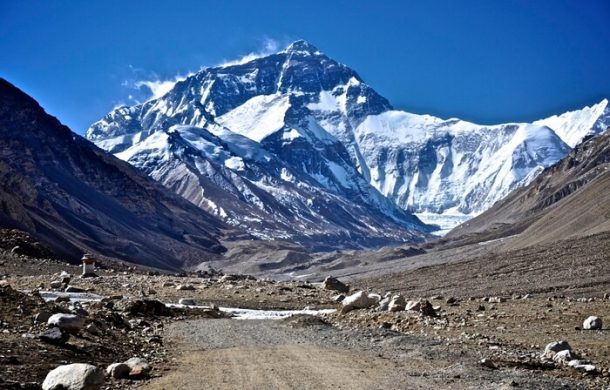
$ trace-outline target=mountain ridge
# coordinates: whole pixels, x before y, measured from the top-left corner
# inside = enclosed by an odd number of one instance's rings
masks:
[[[225,250],[218,240],[228,229],[222,222],[177,196],[129,165],[105,152],[69,129],[44,111],[36,101],[4,79],[0,79],[0,183],[0,226],[26,230],[49,244],[55,252],[75,261],[86,251],[109,257],[166,269],[178,269],[220,256]]]
[[[454,118],[446,120],[426,115],[412,114],[394,109],[390,102],[365,83],[354,70],[330,58],[306,41],[298,41],[280,52],[235,65],[206,68],[178,83],[165,96],[131,107],[123,107],[113,111],[88,129],[86,137],[109,152],[119,155],[155,132],[166,131],[173,126],[193,126],[207,129],[221,127],[224,133],[216,129],[218,137],[241,135],[261,145],[263,149],[282,160],[289,172],[285,177],[310,177],[308,183],[349,199],[391,219],[399,213],[397,209],[446,224],[448,219],[465,220],[484,211],[512,190],[531,181],[537,174],[567,154],[571,148],[549,125],[559,122],[552,117],[532,123],[512,123],[497,125],[480,125]],[[593,110],[587,114],[561,117],[564,138],[569,142],[600,131],[603,123],[610,122],[610,110]],[[403,215],[403,227],[428,232],[428,228]],[[349,188],[360,188],[360,195],[355,198],[347,195]],[[242,166],[238,152],[230,166],[237,168]],[[139,167],[144,163],[130,161]]]

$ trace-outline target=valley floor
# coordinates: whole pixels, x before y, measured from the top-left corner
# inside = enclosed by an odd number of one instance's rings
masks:
[[[114,309],[84,304],[90,323],[107,324],[109,319],[132,324],[125,330],[111,326],[96,336],[85,331],[61,345],[50,345],[30,336],[45,327],[32,324],[32,317],[44,306],[31,302],[28,293],[13,299],[14,294],[4,296],[1,314],[0,361],[0,388],[23,388],[17,383],[42,382],[47,371],[58,365],[74,362],[90,362],[103,368],[118,358],[145,356],[154,367],[148,379],[133,381],[108,379],[104,389],[134,388],[157,389],[190,388],[390,388],[600,388],[610,388],[610,299],[603,296],[610,292],[608,236],[598,236],[517,250],[498,250],[510,241],[493,241],[454,249],[449,242],[440,249],[429,249],[425,255],[376,262],[370,254],[365,265],[354,253],[353,268],[345,276],[353,291],[361,289],[383,295],[387,292],[403,294],[406,299],[428,299],[436,309],[437,317],[410,311],[386,312],[369,309],[311,317],[296,317],[280,320],[245,320],[209,318],[183,312],[166,317],[133,315],[119,309],[125,301],[149,299],[176,304],[181,297],[195,300],[198,304],[259,309],[339,308],[333,299],[337,292],[322,289],[318,284],[301,281],[277,281],[239,277],[159,275],[136,269],[98,270],[100,277],[91,279],[72,278],[70,285],[107,297],[116,295]],[[63,270],[77,276],[80,268],[51,260],[34,259],[0,251],[0,273],[4,284],[22,292],[41,287],[47,291]],[[567,339],[575,353],[594,364],[597,372],[591,373],[539,359],[547,343]],[[581,330],[583,320],[592,314],[605,320],[604,330]],[[57,302],[54,310],[69,310],[68,303]],[[402,252],[390,249],[378,252],[378,256]],[[491,363],[482,366],[481,359]]]

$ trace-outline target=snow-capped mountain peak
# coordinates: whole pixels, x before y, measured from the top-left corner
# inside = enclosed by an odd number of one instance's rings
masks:
[[[567,154],[572,146],[585,136],[603,131],[610,123],[607,99],[592,107],[528,124],[515,123],[484,126],[453,118],[448,120],[396,110],[352,69],[328,57],[311,44],[301,40],[274,54],[238,64],[205,69],[176,84],[165,96],[131,107],[118,108],[91,126],[86,136],[101,147],[125,159],[193,202],[234,224],[248,226],[260,237],[282,237],[311,243],[314,237],[327,245],[334,240],[351,247],[416,239],[430,229],[409,213],[443,223],[443,216],[459,221],[482,212],[513,189],[531,180],[542,170]],[[182,146],[171,148],[160,144],[165,141]],[[264,159],[252,159],[253,155],[265,155]]]
[[[294,53],[309,55],[318,55],[322,54],[318,49],[318,48],[313,45],[305,40],[297,40],[289,45],[283,52],[295,54]]]

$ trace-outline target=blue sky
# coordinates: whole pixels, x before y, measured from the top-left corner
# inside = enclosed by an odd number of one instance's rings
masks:
[[[94,1],[63,0],[49,1],[0,0],[0,74],[39,100],[48,111],[80,133],[115,106],[149,98],[151,92],[143,81],[163,81],[252,53],[261,53],[280,48],[297,39],[306,39],[330,56],[354,68],[365,81],[390,100],[395,107],[418,113],[427,113],[444,117],[457,116],[481,123],[531,120],[594,103],[610,95],[610,1],[523,0],[405,1]]]

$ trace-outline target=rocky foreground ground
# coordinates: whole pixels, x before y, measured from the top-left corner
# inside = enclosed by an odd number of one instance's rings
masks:
[[[302,281],[280,282],[216,273],[170,275],[119,266],[96,270],[98,278],[79,278],[80,268],[57,260],[34,258],[6,250],[0,253],[0,388],[51,388],[47,377],[53,369],[75,363],[94,365],[68,367],[101,383],[88,388],[199,388],[202,382],[209,388],[503,388],[610,388],[610,300],[607,292],[586,290],[490,296],[463,288],[448,288],[450,295],[431,285],[428,290],[420,283],[411,293],[407,282],[399,286],[396,275],[387,281],[388,291],[379,280],[350,281],[349,291],[342,283],[330,278],[325,284]],[[337,312],[316,317],[297,316],[275,321],[231,320],[216,307],[267,309],[337,308]],[[95,293],[105,298],[99,302],[79,302],[58,299],[47,303],[39,296],[47,291],[67,291]],[[442,265],[410,273],[442,277]],[[181,302],[208,308],[169,308],[163,304]],[[603,322],[599,328],[591,316]]]

